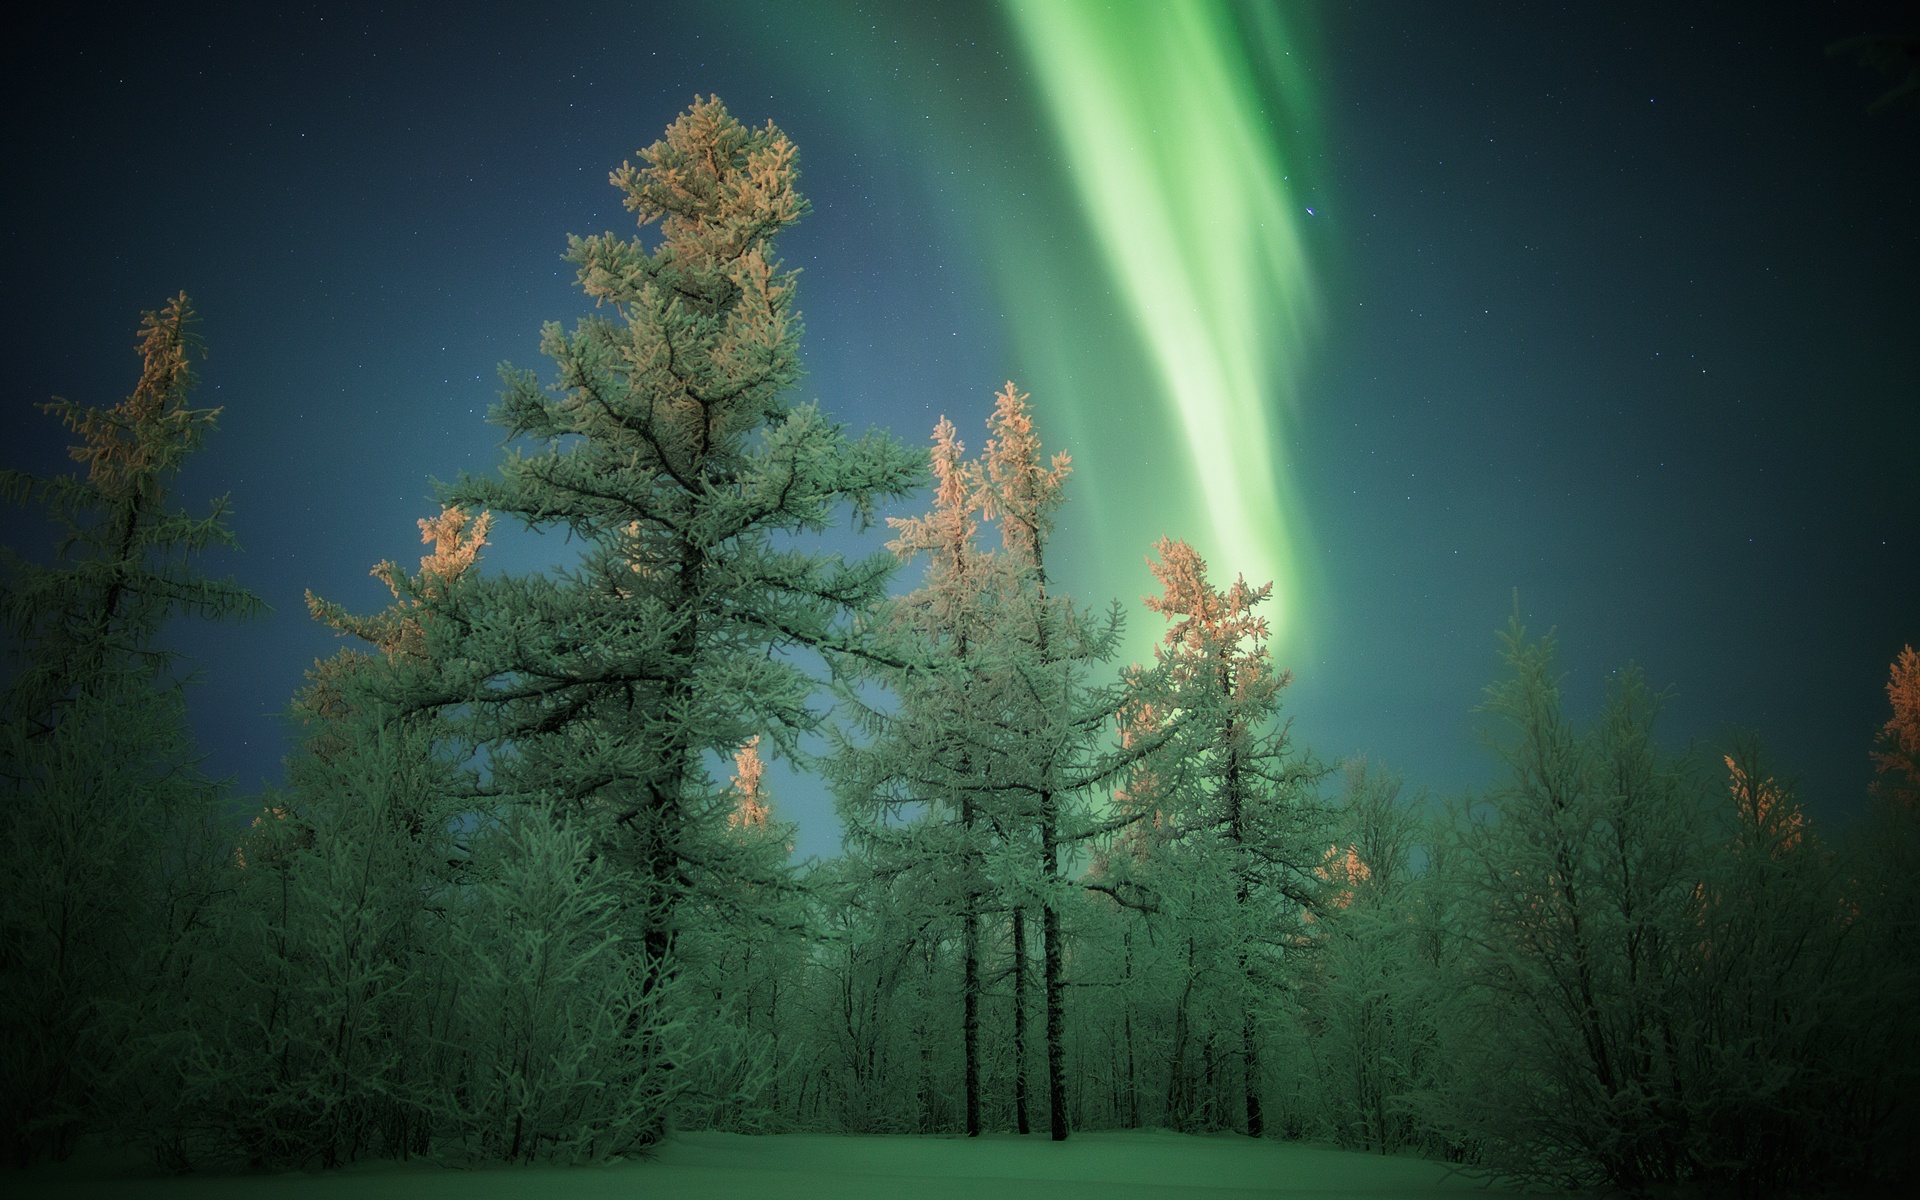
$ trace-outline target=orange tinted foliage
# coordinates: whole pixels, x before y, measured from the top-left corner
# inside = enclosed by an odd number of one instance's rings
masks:
[[[728,819],[729,828],[738,829],[766,829],[770,810],[763,783],[764,763],[758,752],[759,735],[755,735],[735,753],[735,807]]]
[[[1920,656],[1909,644],[1894,661],[1886,687],[1893,713],[1879,734],[1879,748],[1872,755],[1880,776],[1874,784],[1877,792],[1911,808],[1920,808]]]
[[[372,643],[392,659],[425,657],[425,634],[420,624],[422,600],[442,596],[474,564],[491,528],[491,513],[484,512],[470,521],[462,508],[450,505],[436,518],[418,520],[422,542],[434,544],[434,552],[422,557],[415,589],[418,598],[404,596],[403,583],[406,574],[392,561],[383,561],[369,572],[386,583],[396,599],[393,605],[369,617],[353,616],[337,605],[306,592],[306,599],[312,616],[343,634],[351,634]]]
[[[1052,512],[1062,503],[1061,490],[1071,471],[1071,457],[1063,452],[1052,455],[1050,467],[1041,466],[1042,447],[1034,428],[1028,394],[1019,392],[1010,380],[995,398],[995,413],[988,419],[990,434],[983,456],[988,487],[984,492],[984,516],[1000,521],[1003,543],[1022,567],[1039,568],[1041,548],[1052,526]]]
[[[1345,908],[1352,904],[1356,888],[1367,883],[1372,878],[1372,872],[1354,845],[1350,845],[1343,851],[1336,845],[1329,845],[1321,866],[1315,868],[1315,873],[1322,880],[1335,886],[1328,900],[1329,908]]]
[[[1736,845],[1757,847],[1776,857],[1798,848],[1805,841],[1805,816],[1771,776],[1756,783],[1731,755],[1722,757],[1730,772],[1730,792],[1734,800],[1743,831]]]

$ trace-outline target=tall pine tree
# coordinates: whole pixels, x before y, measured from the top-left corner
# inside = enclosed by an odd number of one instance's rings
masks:
[[[1146,605],[1171,623],[1156,653],[1156,670],[1132,673],[1124,725],[1128,737],[1144,749],[1159,735],[1159,747],[1144,753],[1120,799],[1123,810],[1142,819],[1125,831],[1123,850],[1104,859],[1107,893],[1145,913],[1184,947],[1175,981],[1166,1119],[1177,1127],[1192,1124],[1196,1100],[1187,1060],[1196,1037],[1194,1005],[1205,997],[1238,1028],[1204,1033],[1238,1041],[1242,1072],[1239,1105],[1248,1134],[1263,1136],[1261,1023],[1281,985],[1279,963],[1288,946],[1297,942],[1321,819],[1311,791],[1322,773],[1307,757],[1294,754],[1278,709],[1292,673],[1274,666],[1268,647],[1269,626],[1257,610],[1272,586],[1250,587],[1242,577],[1222,590],[1208,580],[1206,562],[1185,542],[1162,538],[1150,567],[1164,590]]]
[[[104,1113],[113,1086],[127,1083],[130,1049],[182,967],[172,950],[205,906],[217,788],[200,774],[187,736],[184,703],[158,634],[171,616],[245,617],[265,608],[259,599],[233,582],[209,579],[195,566],[196,555],[211,546],[234,546],[221,498],[200,518],[169,506],[169,489],[184,462],[212,429],[219,410],[191,407],[192,359],[200,350],[191,306],[183,293],[145,317],[138,346],[143,368],[134,393],[112,408],[95,410],[61,399],[44,406],[80,436],[70,456],[87,467],[85,478],[0,472],[0,494],[40,507],[61,533],[53,563],[37,563],[7,551],[0,608],[14,669],[0,702],[0,793],[5,809],[0,868],[0,1075],[9,1080],[0,1110],[0,1143],[16,1163],[66,1152],[87,1121]]]
[[[851,565],[793,540],[830,527],[845,509],[864,524],[877,503],[907,494],[924,476],[924,460],[879,433],[851,440],[813,406],[786,398],[799,376],[794,277],[772,259],[772,237],[803,215],[792,142],[771,125],[749,130],[713,98],[696,101],[657,142],[610,177],[643,227],[659,222],[657,243],[607,234],[569,240],[581,288],[614,315],[585,317],[570,334],[549,323],[542,346],[559,370],[551,389],[527,372],[503,368],[507,388],[490,419],[528,446],[509,455],[497,479],[462,477],[446,499],[570,534],[584,549],[576,567],[549,575],[488,580],[456,602],[430,633],[451,637],[441,691],[415,702],[470,705],[470,737],[488,750],[491,786],[503,800],[551,800],[593,825],[597,849],[630,883],[623,916],[644,957],[642,996],[656,1004],[674,979],[677,935],[690,895],[731,885],[711,868],[732,805],[704,764],[760,733],[785,750],[819,721],[809,703],[817,681],[789,651],[850,649],[849,612],[876,603],[895,564],[884,554]]]
[[[980,696],[1001,561],[977,543],[982,496],[979,464],[963,461],[964,447],[944,416],[936,426],[931,460],[935,481],[933,508],[923,517],[889,518],[897,536],[888,546],[905,564],[924,554],[928,563],[922,586],[890,603],[872,628],[890,652],[842,689],[844,705],[873,738],[865,744],[841,740],[830,766],[849,838],[861,841],[883,873],[918,873],[949,915],[956,909],[961,923],[964,1120],[968,1137],[981,1133],[982,917],[995,898],[989,895],[984,852],[995,798],[981,749],[971,744]],[[860,685],[869,680],[883,684],[895,700],[889,707],[869,704]],[[914,807],[924,810],[910,826],[902,820]]]

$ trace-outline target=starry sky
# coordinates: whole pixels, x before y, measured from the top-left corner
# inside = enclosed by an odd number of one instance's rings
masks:
[[[587,311],[560,256],[567,235],[633,228],[606,173],[653,141],[695,94],[718,93],[744,122],[774,121],[797,142],[811,215],[779,244],[801,275],[806,397],[857,430],[876,424],[921,445],[944,413],[977,448],[994,389],[1011,377],[1032,393],[1044,438],[1076,457],[1055,560],[1079,601],[1130,608],[1129,657],[1144,657],[1155,633],[1144,554],[1161,534],[1192,540],[1223,579],[1271,580],[1296,740],[1327,762],[1364,751],[1443,796],[1494,778],[1471,708],[1498,669],[1496,634],[1516,603],[1531,630],[1558,629],[1570,709],[1591,714],[1611,673],[1631,661],[1672,694],[1662,728],[1674,748],[1757,729],[1816,816],[1838,825],[1859,809],[1889,661],[1920,634],[1920,98],[1869,114],[1891,80],[1824,48],[1861,31],[1915,32],[1911,3],[1677,4],[886,2],[528,5],[46,7],[5,46],[4,311],[12,349],[0,362],[0,444],[9,467],[62,471],[64,434],[33,405],[55,395],[108,406],[132,388],[137,315],[185,288],[204,317],[203,403],[225,406],[219,430],[177,484],[183,501],[230,493],[242,552],[209,563],[262,593],[275,612],[246,626],[176,627],[169,636],[201,669],[191,708],[209,768],[246,793],[280,777],[286,700],[335,639],[305,616],[305,588],[366,612],[386,602],[370,565],[418,557],[416,519],[436,513],[431,480],[493,469],[500,438],[484,419],[501,361],[539,368],[538,326]],[[838,832],[820,787],[787,772],[774,793],[806,856],[833,853]],[[559,541],[503,531],[488,569],[533,570],[574,553]],[[4,516],[7,545],[43,554],[48,532],[16,510]],[[865,553],[883,539],[840,534],[833,545]]]

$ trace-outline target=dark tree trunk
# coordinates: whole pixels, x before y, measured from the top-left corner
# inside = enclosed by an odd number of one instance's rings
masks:
[[[1127,1083],[1125,1114],[1125,1124],[1127,1128],[1138,1128],[1140,1123],[1139,1106],[1139,1089],[1133,1027],[1131,1019],[1132,1009],[1132,931],[1128,930],[1124,935],[1123,944],[1125,956],[1123,1000],[1124,1041],[1126,1053]]]
[[[981,1135],[979,1045],[980,958],[979,935],[979,866],[974,849],[975,823],[975,801],[971,792],[962,794],[961,821],[965,840],[966,870],[963,880],[963,1039],[966,1136],[975,1138]]]
[[[1023,908],[1015,907],[1012,915],[1014,986],[1015,1111],[1017,1133],[1024,1135],[1030,1132],[1027,1104],[1026,1002],[1027,980],[1027,965],[1025,957],[1025,917]]]
[[[1062,974],[1062,952],[1058,912],[1052,904],[1047,904],[1043,912],[1048,1092],[1051,1138],[1055,1141],[1065,1140],[1068,1135],[1064,1086],[1064,992]]]
[[[1257,1138],[1264,1136],[1264,1123],[1261,1098],[1261,1070],[1257,1024],[1250,1002],[1254,992],[1249,952],[1243,943],[1238,955],[1238,971],[1242,992],[1242,1054],[1245,1120],[1248,1135]],[[1252,888],[1251,869],[1245,848],[1247,823],[1240,751],[1240,730],[1229,726],[1228,741],[1236,747],[1229,759],[1227,785],[1229,808],[1229,831],[1235,853],[1234,867],[1239,877],[1236,900],[1243,917],[1250,904]],[[1242,921],[1242,936],[1247,923]]]
[[[978,916],[975,896],[969,891],[964,919],[963,1041],[966,1133],[969,1138],[981,1135],[979,1055],[979,1002],[980,982],[978,934]]]
[[[1063,958],[1059,917],[1056,906],[1050,898],[1043,906],[1043,966],[1045,987],[1048,1095],[1051,1139],[1057,1141],[1068,1137],[1064,1088],[1064,1007]],[[1058,870],[1056,801],[1051,793],[1043,793],[1041,799],[1041,877],[1050,897],[1055,894]]]
[[[1246,1129],[1249,1137],[1260,1138],[1264,1136],[1264,1119],[1261,1096],[1261,1066],[1256,1023],[1251,1007],[1247,1006],[1243,1010],[1243,1061]]]
[[[1195,949],[1193,939],[1189,936],[1187,950],[1187,979],[1175,1006],[1173,1041],[1170,1059],[1164,1119],[1168,1128],[1184,1132],[1189,1130],[1192,1112],[1192,1082],[1186,1058],[1190,1036],[1189,1006],[1195,978]]]
[[[1187,1001],[1184,994],[1176,1003],[1172,1047],[1169,1059],[1169,1073],[1164,1108],[1164,1119],[1167,1127],[1177,1131],[1186,1131],[1188,1122],[1189,1092],[1186,1064],[1188,1034]]]

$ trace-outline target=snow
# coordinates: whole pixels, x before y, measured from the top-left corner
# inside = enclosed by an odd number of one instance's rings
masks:
[[[78,1163],[14,1174],[10,1194],[84,1200],[90,1197],[202,1197],[345,1198],[368,1200],[497,1200],[524,1197],[558,1200],[597,1200],[602,1197],[671,1197],[675,1200],[808,1200],[814,1198],[937,1200],[984,1197],[994,1200],[1147,1200],[1164,1197],[1392,1200],[1486,1191],[1484,1183],[1442,1164],[1414,1158],[1381,1156],[1230,1135],[1198,1136],[1154,1130],[1080,1133],[1063,1143],[1002,1133],[971,1141],[960,1137],[791,1135],[757,1136],[707,1132],[677,1134],[650,1160],[580,1168],[534,1167],[455,1171],[418,1163],[371,1163],[327,1173],[226,1177],[156,1177],[150,1172],[114,1172]]]

